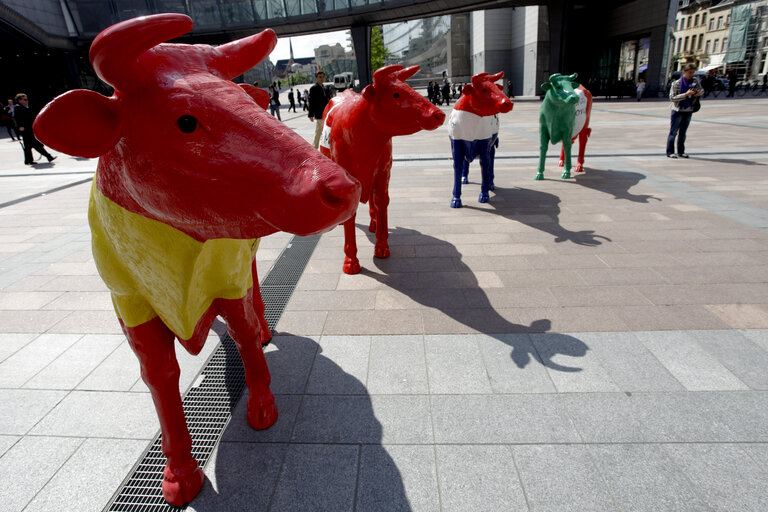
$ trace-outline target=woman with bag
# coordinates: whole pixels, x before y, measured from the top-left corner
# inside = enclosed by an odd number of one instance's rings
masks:
[[[671,123],[667,143],[666,154],[667,158],[689,158],[685,151],[685,142],[687,130],[691,122],[692,114],[700,109],[700,97],[703,93],[701,85],[694,75],[697,68],[695,64],[689,63],[684,65],[681,78],[672,82],[669,94],[671,102]],[[677,153],[675,153],[675,142],[677,138]]]

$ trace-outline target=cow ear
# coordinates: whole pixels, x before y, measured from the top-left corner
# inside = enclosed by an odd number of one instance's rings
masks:
[[[244,84],[240,83],[242,84],[238,84],[258,105],[266,110],[269,104],[270,98],[269,93],[250,84]]]
[[[495,84],[498,89],[503,92],[503,86],[499,84]]]
[[[373,86],[372,85],[368,85],[363,89],[362,94],[365,100],[371,102],[374,100],[375,94],[375,90]]]
[[[552,84],[549,82],[545,82],[541,84],[541,89],[546,92],[552,88]]]
[[[471,95],[474,90],[473,86],[470,84],[468,84],[464,86],[462,90],[462,95]]]
[[[46,145],[58,151],[74,156],[90,158],[98,157],[113,148],[120,138],[120,112],[119,103],[116,97],[107,97],[89,90],[78,89],[62,94],[46,105],[36,118],[33,127],[36,137]]]
[[[577,77],[578,79],[578,74],[576,73],[574,73],[568,77],[570,79],[568,80],[575,81]]]

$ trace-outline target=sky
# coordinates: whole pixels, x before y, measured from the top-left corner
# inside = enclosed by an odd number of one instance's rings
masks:
[[[289,43],[289,38],[292,42],[294,58],[310,57],[314,57],[314,49],[324,44],[333,45],[338,42],[346,49],[348,44],[346,31],[337,31],[303,36],[285,37],[278,37],[277,46],[270,55],[270,60],[274,63],[278,60],[290,58]]]

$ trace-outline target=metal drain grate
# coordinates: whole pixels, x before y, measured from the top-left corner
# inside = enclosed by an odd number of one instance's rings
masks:
[[[234,342],[228,335],[224,335],[219,346],[213,354],[193,386],[183,399],[183,405],[192,441],[192,454],[204,468],[231,416],[232,411],[236,405],[245,387],[245,378],[241,360]],[[186,509],[168,505],[163,498],[161,489],[162,475],[166,460],[161,447],[161,437],[159,433],[155,439],[105,510],[109,511],[130,512],[178,511]],[[270,328],[275,328],[319,240],[320,234],[308,237],[293,237],[260,285],[262,298],[265,304],[265,316]]]

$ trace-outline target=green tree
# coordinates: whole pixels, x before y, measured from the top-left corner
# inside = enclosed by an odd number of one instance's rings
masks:
[[[387,58],[390,54],[390,51],[385,46],[380,28],[374,25],[371,29],[371,70],[374,71],[384,66]]]

